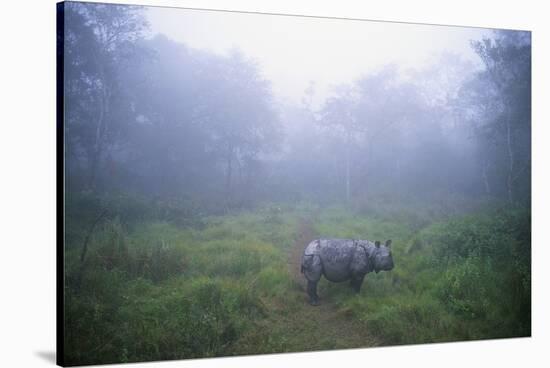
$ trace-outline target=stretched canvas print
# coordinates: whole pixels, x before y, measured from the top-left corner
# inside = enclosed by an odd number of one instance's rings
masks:
[[[58,364],[82,365],[325,350],[531,336],[531,32],[522,31],[314,17],[76,2],[58,3]]]

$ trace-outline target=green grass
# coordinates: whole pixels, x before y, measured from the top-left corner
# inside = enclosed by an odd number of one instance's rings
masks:
[[[491,210],[473,215],[456,217],[446,221],[433,223],[422,230],[412,233],[397,224],[383,223],[377,227],[376,222],[344,216],[328,217],[324,220],[330,223],[317,226],[324,232],[340,230],[339,236],[359,237],[361,233],[356,230],[356,224],[365,229],[365,234],[376,234],[376,229],[382,229],[398,235],[394,252],[396,267],[390,274],[368,275],[362,293],[356,297],[340,292],[333,284],[327,287],[342,308],[361,321],[386,344],[404,344],[524,336],[530,336],[530,216],[527,210]]]
[[[446,210],[449,206],[416,209],[394,203],[372,204],[372,208],[321,207],[310,204],[268,204],[251,211],[218,216],[200,216],[172,205],[170,212],[184,217],[172,219],[157,207],[154,214],[138,215],[135,209],[143,207],[143,200],[133,206],[118,198],[109,215],[93,230],[84,268],[79,261],[81,248],[97,209],[97,202],[88,199],[71,208],[66,247],[66,360],[68,364],[89,364],[313,350],[381,345],[435,342],[530,335],[530,214],[527,210],[486,208],[469,214]],[[362,292],[357,296],[344,284],[334,284],[322,279],[319,289],[323,305],[315,309],[306,304],[306,297],[293,275],[290,257],[303,219],[310,221],[313,232],[322,237],[366,238],[372,240],[392,239],[395,270],[367,275]]]

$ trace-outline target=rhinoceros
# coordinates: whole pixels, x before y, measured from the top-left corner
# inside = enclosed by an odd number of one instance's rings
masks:
[[[305,249],[302,259],[301,270],[307,280],[307,292],[311,305],[318,305],[317,284],[322,275],[331,282],[341,282],[350,280],[350,284],[356,293],[359,293],[365,274],[372,272],[389,271],[393,269],[394,265],[391,250],[391,240],[387,240],[382,247],[379,241],[373,242],[366,240],[340,239],[318,239],[309,243]]]

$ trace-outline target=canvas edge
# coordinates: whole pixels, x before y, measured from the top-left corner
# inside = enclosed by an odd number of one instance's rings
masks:
[[[64,204],[65,200],[64,195],[64,87],[64,38],[65,2],[56,3],[56,365],[65,366],[65,360],[64,339],[65,335],[64,326],[65,315],[64,311],[65,307],[64,300]]]
[[[474,25],[464,25],[431,23],[347,17],[334,17],[330,16],[256,11],[193,7],[130,3],[121,3],[114,0],[109,2],[93,0],[89,1],[70,0],[56,3],[56,351],[56,365],[64,367],[73,365],[66,365],[64,344],[65,334],[65,304],[64,281],[65,207],[65,145],[64,136],[65,132],[64,87],[64,60],[65,4],[70,3],[117,5],[163,8],[179,10],[266,15],[289,17],[296,17],[320,19],[374,22],[434,26],[469,28],[475,28],[529,33],[531,44],[533,44],[533,28],[506,28],[486,27]],[[496,341],[511,339],[533,338],[532,328],[533,324],[531,314],[529,335],[512,337],[449,341],[441,342],[388,345],[383,347],[391,347],[448,344],[478,342],[487,340]],[[301,353],[316,353],[330,351],[360,350],[371,349],[377,347],[363,347],[359,348],[352,348],[287,352],[279,353],[258,353],[239,355],[235,357],[282,355]],[[185,359],[148,360],[128,362],[131,364],[144,363],[189,361],[231,358],[230,354],[220,356]],[[78,364],[78,366],[94,365],[98,363]],[[533,294],[531,292],[531,313],[532,313]],[[533,256],[531,252],[531,272]],[[531,278],[531,291],[534,282]],[[532,75],[532,63],[531,66],[531,81],[533,80]],[[531,181],[531,196],[533,191]],[[531,231],[534,223],[531,221]],[[531,251],[533,244],[531,239]],[[533,50],[530,55],[532,58]]]

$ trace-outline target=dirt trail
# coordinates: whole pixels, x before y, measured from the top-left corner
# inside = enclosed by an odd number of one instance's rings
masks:
[[[298,225],[298,234],[297,239],[289,254],[289,265],[291,274],[297,283],[301,286],[304,291],[304,307],[297,313],[304,316],[295,316],[308,322],[308,329],[305,333],[310,334],[311,338],[322,338],[323,342],[324,348],[333,349],[366,347],[378,345],[376,339],[368,333],[365,328],[350,316],[338,310],[335,302],[326,297],[320,291],[320,305],[315,307],[311,306],[307,303],[307,297],[305,291],[306,282],[304,277],[300,270],[301,256],[306,245],[317,237],[311,224],[308,220],[302,219]],[[342,284],[341,287],[347,287],[347,284]]]
[[[316,235],[311,224],[308,220],[302,219],[298,225],[298,235],[295,242],[292,247],[289,254],[289,262],[290,272],[295,281],[299,284],[304,291],[306,290],[306,281],[303,275],[300,270],[301,260],[303,252],[308,243],[315,239]]]

